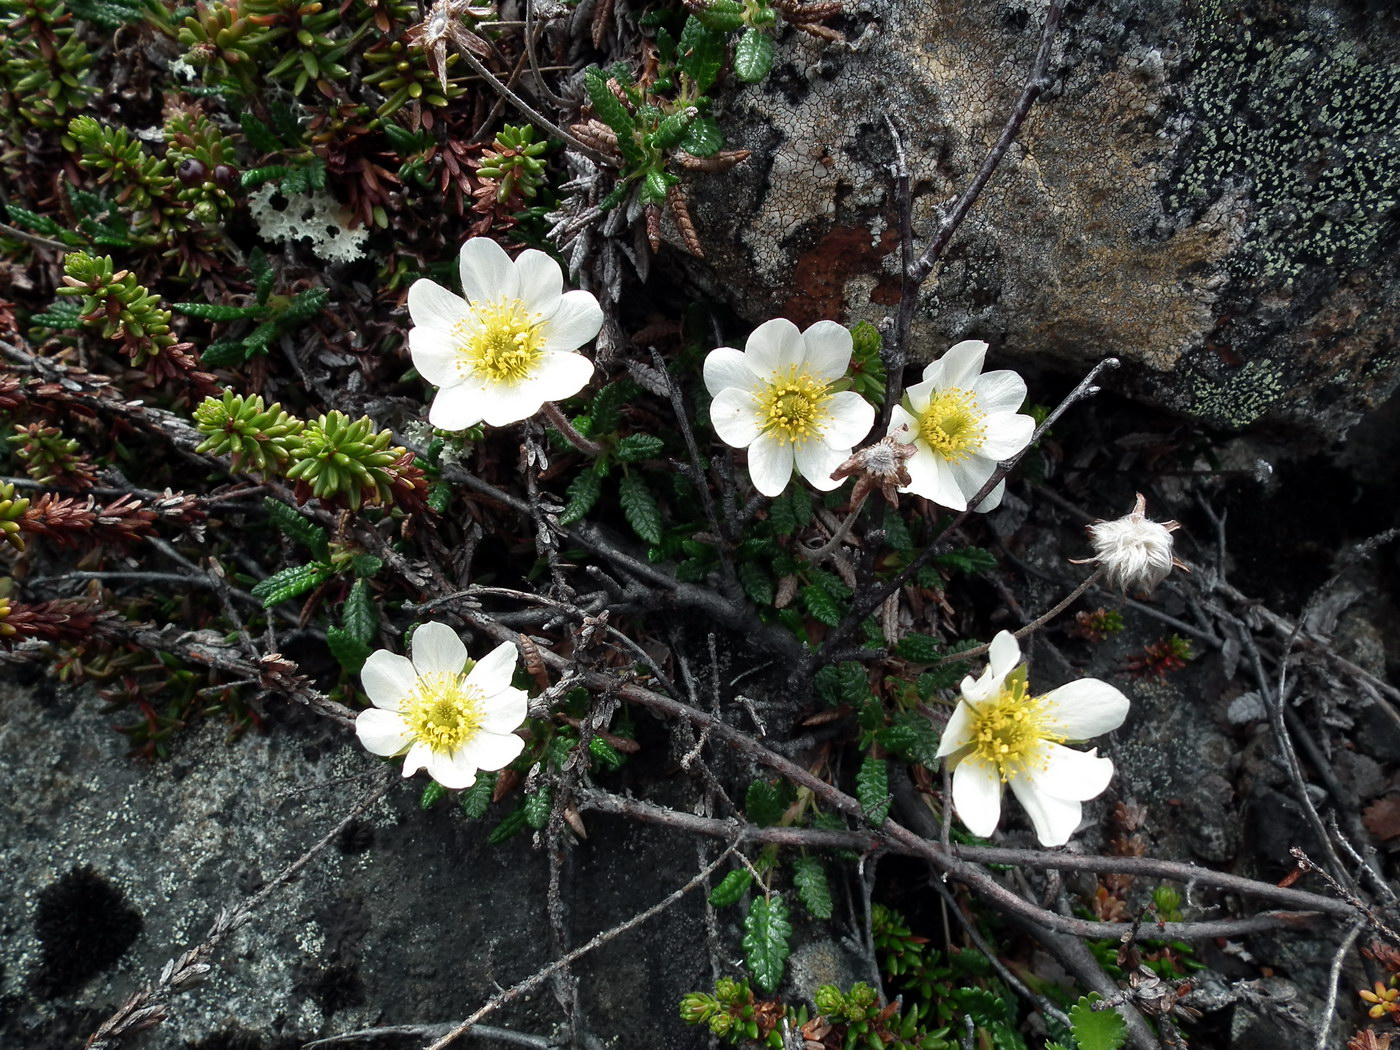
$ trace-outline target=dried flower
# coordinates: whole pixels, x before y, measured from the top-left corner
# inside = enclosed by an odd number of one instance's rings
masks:
[[[859,506],[870,491],[878,488],[891,507],[897,506],[897,490],[911,483],[906,461],[916,453],[915,446],[902,440],[891,434],[854,453],[831,474],[833,478],[839,480],[849,476],[858,475],[851,497],[852,506]]]
[[[487,238],[470,238],[459,254],[464,299],[423,278],[410,287],[407,304],[415,327],[408,334],[413,363],[423,377],[440,388],[428,413],[433,426],[460,432],[483,421],[492,426],[504,426],[533,416],[544,403],[576,394],[593,376],[593,363],[575,351],[597,335],[604,317],[595,296],[583,290],[562,291],[563,275],[557,263],[542,251],[526,250],[513,262],[501,247]]]
[[[912,482],[904,488],[954,512],[967,509],[967,501],[987,482],[1001,461],[1025,449],[1035,429],[1032,417],[1016,412],[1026,397],[1026,385],[1019,375],[1007,369],[981,373],[988,344],[971,340],[958,343],[925,369],[922,381],[906,389],[903,405],[894,406],[889,434],[911,434],[916,452],[907,465]],[[997,485],[977,507],[980,512],[995,509],[1001,502],[1005,485]]]
[[[1126,593],[1130,588],[1148,593],[1168,575],[1173,567],[1186,568],[1173,556],[1171,532],[1180,527],[1177,521],[1155,522],[1145,517],[1146,498],[1138,492],[1133,510],[1123,517],[1109,521],[1099,521],[1087,526],[1095,556],[1091,559],[1077,560],[1074,564],[1096,563],[1103,567],[1108,584]]]
[[[510,685],[518,654],[513,644],[504,642],[468,669],[468,653],[458,634],[445,624],[430,621],[416,628],[411,640],[412,660],[383,649],[372,653],[361,672],[363,686],[374,706],[358,714],[355,733],[370,752],[384,756],[405,755],[403,776],[410,776],[424,767],[435,781],[452,790],[472,787],[478,770],[499,770],[519,756],[525,743],[514,732],[526,719],[527,695]]]
[[[947,757],[952,769],[953,801],[959,817],[974,835],[990,836],[1000,819],[1002,786],[1008,784],[1029,815],[1042,845],[1064,845],[1080,823],[1082,803],[1104,791],[1113,773],[1112,761],[1097,756],[1097,749],[1081,752],[1062,746],[1066,740],[1084,740],[1118,728],[1125,718],[1130,702],[1118,689],[1098,679],[1081,679],[1039,696],[1031,696],[1017,638],[1003,630],[989,646],[989,665],[980,678],[966,677],[961,684],[962,698],[943,732],[937,757]]]
[[[723,346],[708,353],[704,365],[704,381],[713,398],[710,416],[718,436],[732,447],[749,449],[749,471],[756,489],[766,496],[780,495],[795,469],[819,491],[835,489],[841,480],[832,476],[850,456],[853,446],[868,433],[874,421],[874,409],[856,393],[836,388],[850,362],[853,347],[850,331],[832,321],[820,321],[802,332],[791,322],[780,318],[764,322],[750,336],[743,351]]]

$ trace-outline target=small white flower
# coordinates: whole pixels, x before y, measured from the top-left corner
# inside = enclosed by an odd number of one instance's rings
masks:
[[[412,660],[383,649],[373,652],[360,672],[364,688],[375,707],[362,711],[356,719],[356,733],[368,751],[381,756],[406,755],[402,774],[407,777],[424,768],[435,781],[452,790],[471,787],[479,770],[500,770],[520,755],[525,742],[513,732],[526,720],[527,694],[510,685],[519,655],[513,643],[502,643],[465,672],[468,653],[458,634],[445,624],[431,621],[416,628],[411,640]]]
[[[1180,525],[1175,521],[1157,522],[1147,519],[1145,514],[1146,498],[1138,492],[1134,508],[1127,516],[1109,521],[1099,521],[1087,527],[1095,554],[1093,559],[1075,560],[1076,565],[1094,561],[1104,568],[1107,584],[1126,593],[1130,588],[1149,593],[1167,577],[1174,566],[1185,568],[1173,555],[1173,539],[1171,535]]]
[[[967,501],[987,482],[1000,462],[1024,449],[1034,432],[1033,418],[1016,412],[1026,397],[1026,385],[1019,375],[1009,369],[982,373],[987,345],[984,341],[961,341],[925,369],[922,381],[906,389],[903,405],[894,408],[888,433],[913,442],[917,452],[906,464],[912,481],[905,489],[956,512],[967,509]],[[1005,484],[999,484],[975,509],[986,512],[996,508],[1002,500]]]
[[[542,251],[526,250],[513,262],[501,246],[486,238],[472,238],[460,250],[460,270],[465,299],[424,278],[416,281],[409,290],[408,306],[414,326],[408,334],[413,364],[424,378],[440,388],[428,412],[431,425],[448,430],[462,430],[482,422],[499,427],[531,417],[546,402],[573,396],[591,379],[595,366],[576,349],[596,337],[604,317],[595,296],[583,290],[562,291],[563,275],[557,263]]]
[[[713,397],[710,416],[718,436],[732,447],[749,449],[749,473],[758,492],[771,497],[781,494],[795,469],[820,491],[836,489],[842,480],[830,477],[874,424],[874,409],[855,392],[833,387],[846,372],[853,352],[851,332],[833,321],[820,321],[803,331],[784,318],[764,322],[750,336],[743,351],[723,346],[708,353],[703,370],[706,386]]]
[[[989,666],[978,680],[968,675],[961,684],[962,698],[943,732],[937,757],[947,757],[952,771],[953,802],[961,822],[976,836],[989,837],[999,823],[1003,785],[1007,784],[1029,814],[1039,841],[1046,846],[1065,845],[1081,820],[1081,804],[1104,791],[1114,771],[1112,761],[1097,756],[1097,748],[1084,753],[1060,745],[1069,740],[1084,740],[1115,729],[1123,723],[1130,701],[1114,687],[1098,679],[1080,679],[1038,697],[1030,695],[1019,645],[1011,632],[998,633],[989,647]]]

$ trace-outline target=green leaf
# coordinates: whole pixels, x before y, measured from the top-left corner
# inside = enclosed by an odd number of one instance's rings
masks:
[[[860,802],[867,820],[875,827],[882,827],[887,817],[891,803],[889,789],[887,764],[885,760],[866,755],[857,774],[857,798]]]
[[[532,829],[539,830],[543,829],[548,822],[553,800],[553,790],[550,785],[546,784],[524,797],[523,808],[527,822]]]
[[[635,119],[613,93],[608,84],[609,76],[599,67],[590,67],[585,72],[585,87],[591,101],[595,115],[606,124],[617,134],[619,147],[627,167],[632,170],[640,169],[644,162],[644,157],[635,139],[636,127]]]
[[[659,545],[662,538],[662,524],[659,506],[639,474],[631,473],[623,476],[619,484],[619,497],[626,520],[638,536],[649,544]]]
[[[660,205],[665,202],[669,184],[666,174],[663,170],[654,168],[646,171],[642,184],[641,199],[644,204]]]
[[[244,108],[240,114],[239,120],[243,131],[249,143],[258,153],[274,153],[281,151],[282,145],[271,129],[254,115],[250,109]]]
[[[792,798],[792,789],[786,780],[780,780],[775,784],[760,779],[752,782],[747,790],[744,807],[747,818],[751,823],[761,826],[775,826],[781,819]]]
[[[378,612],[372,599],[365,579],[359,578],[354,581],[342,610],[342,622],[347,633],[365,645],[369,645],[374,639],[379,619]]]
[[[800,594],[808,611],[817,620],[831,627],[838,626],[842,619],[841,610],[836,600],[821,587],[814,584],[801,588]]]
[[[359,578],[370,578],[377,574],[383,567],[383,560],[375,555],[361,552],[352,556],[350,561],[352,572]]]
[[[658,457],[664,447],[664,441],[659,437],[647,434],[633,434],[625,437],[618,442],[615,452],[619,460],[625,462],[633,462]]]
[[[431,808],[445,797],[448,789],[436,781],[430,780],[423,791],[420,800],[420,808],[425,811]]]
[[[501,843],[511,838],[527,825],[526,808],[522,805],[503,818],[488,835],[488,843],[493,845]]]
[[[760,605],[772,605],[775,598],[775,588],[771,577],[759,566],[751,562],[743,562],[736,569],[742,587],[751,600]]]
[[[580,520],[589,512],[598,501],[601,493],[601,478],[591,469],[586,469],[576,476],[567,488],[568,502],[559,519],[560,525],[568,525]]]
[[[904,711],[896,715],[892,724],[876,733],[876,739],[884,749],[907,761],[919,763],[931,769],[937,766],[937,752],[941,734],[928,718],[916,711]]]
[[[231,367],[245,362],[250,355],[243,340],[239,339],[221,340],[206,347],[200,352],[200,365],[211,368]]]
[[[696,118],[693,108],[670,114],[662,119],[655,130],[647,138],[648,145],[657,150],[666,151],[673,149],[679,144]]]
[[[329,559],[328,535],[326,530],[313,522],[289,505],[270,497],[264,497],[264,507],[272,523],[287,537],[303,545],[318,560],[325,561]]]
[[[718,152],[724,144],[723,133],[717,121],[709,117],[699,117],[691,124],[679,144],[680,148],[697,157],[709,157]]]
[[[905,636],[895,645],[895,654],[907,660],[917,663],[932,663],[944,655],[945,647],[943,643],[929,636],[914,633]]]
[[[288,567],[261,581],[251,589],[252,595],[263,603],[265,608],[271,608],[284,601],[310,590],[329,579],[334,572],[330,565],[319,562],[313,562],[308,564]]]
[[[339,664],[349,673],[358,674],[362,669],[365,662],[371,654],[371,648],[366,642],[362,641],[343,628],[333,625],[326,628],[327,645]]]
[[[461,803],[463,812],[469,819],[480,819],[486,812],[490,805],[498,776],[497,772],[479,772],[473,785],[462,794]]]
[[[748,83],[755,83],[767,76],[772,67],[774,58],[774,46],[772,38],[757,29],[749,28],[740,39],[735,49],[733,67],[736,76],[742,81]]]
[[[259,317],[265,313],[265,309],[260,306],[237,307],[232,305],[190,302],[171,303],[171,309],[191,317],[217,321],[229,321],[238,319]]]
[[[744,922],[745,934],[741,942],[747,967],[753,975],[755,984],[767,994],[773,995],[782,979],[786,961],[790,952],[789,941],[792,931],[787,908],[780,895],[774,894],[771,898],[755,897],[751,902]]]
[[[814,685],[819,696],[829,705],[856,704],[868,696],[870,691],[866,668],[858,662],[843,662],[836,664],[829,664],[821,668],[814,677]]]
[[[714,887],[709,896],[709,903],[716,908],[723,908],[737,903],[752,883],[752,876],[749,870],[740,868],[729,872],[719,884]]]
[[[741,27],[744,23],[745,5],[739,0],[709,0],[708,4],[694,15],[709,28],[725,33]]]
[[[968,546],[936,556],[934,562],[942,566],[965,573],[987,573],[998,567],[996,557],[990,552],[977,546]]]
[[[452,485],[445,481],[436,481],[430,485],[427,500],[428,507],[438,514],[444,514],[450,505],[453,492]]]
[[[821,864],[815,857],[801,856],[793,860],[793,875],[799,898],[808,912],[815,918],[823,920],[831,919],[833,912],[833,903],[825,871]]]
[[[609,770],[617,770],[625,761],[625,756],[607,740],[595,735],[589,739],[588,748],[591,758],[599,765]]]
[[[1119,1050],[1127,1040],[1126,1023],[1114,1008],[1098,1011],[1092,1010],[1092,1003],[1101,998],[1096,992],[1080,999],[1069,1011],[1072,1030],[1080,1050]]]
[[[693,14],[688,17],[681,34],[678,46],[677,67],[693,80],[701,94],[707,92],[714,82],[726,58],[727,44],[724,34],[706,26]]]

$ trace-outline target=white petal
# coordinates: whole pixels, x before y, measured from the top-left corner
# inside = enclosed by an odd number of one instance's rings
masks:
[[[1033,781],[1024,776],[1015,778],[1011,782],[1012,791],[1030,817],[1038,839],[1043,846],[1061,846],[1066,844],[1082,820],[1082,807],[1078,801],[1059,799],[1037,790]]]
[[[1115,769],[1111,760],[1097,755],[1097,749],[1083,752],[1048,742],[1047,749],[1048,767],[1022,775],[1034,783],[1037,793],[1064,800],[1085,801],[1096,797],[1106,789]]]
[[[978,455],[971,455],[961,460],[948,462],[949,472],[966,505],[998,468],[998,462]],[[985,499],[976,509],[983,511],[988,509]]]
[[[413,775],[419,770],[427,767],[433,755],[432,749],[425,743],[420,740],[413,743],[405,756],[402,774],[405,778]]]
[[[484,700],[485,710],[480,728],[487,732],[502,734],[511,734],[523,724],[526,718],[528,707],[528,696],[523,690],[507,687]]]
[[[988,344],[978,340],[966,340],[955,345],[944,354],[939,362],[942,366],[942,387],[947,388],[970,389],[982,369]]]
[[[920,382],[906,387],[905,395],[916,412],[921,411],[926,408],[935,390],[940,390],[946,385],[943,381],[943,364],[941,360],[929,363],[925,368]]]
[[[419,279],[410,287],[407,299],[407,304],[414,325],[440,329],[450,329],[453,325],[469,316],[471,311],[467,301],[428,279]]]
[[[443,623],[430,621],[416,628],[410,640],[412,663],[419,675],[438,674],[458,674],[462,672],[468,657],[466,647],[455,630]]]
[[[936,757],[942,758],[952,754],[972,744],[972,728],[974,716],[972,709],[968,704],[959,702],[942,733]]]
[[[544,252],[529,248],[518,256],[514,264],[517,272],[519,284],[518,297],[526,304],[528,311],[547,314],[553,311],[562,293],[563,273],[558,263]]]
[[[355,729],[357,736],[365,748],[373,754],[387,756],[399,754],[410,746],[413,736],[404,719],[397,713],[372,707],[361,712],[356,716]]]
[[[887,435],[893,435],[902,443],[906,444],[913,443],[918,434],[918,419],[901,406],[896,404],[893,409]]]
[[[756,489],[765,496],[774,497],[780,495],[790,479],[794,461],[792,445],[779,443],[776,439],[762,433],[749,446],[749,471]]]
[[[1123,723],[1130,705],[1128,698],[1116,688],[1101,680],[1090,678],[1072,682],[1051,691],[1044,698],[1058,733],[1069,740],[1086,740],[1118,728]]]
[[[489,402],[485,392],[478,384],[467,386],[451,386],[440,389],[430,407],[428,417],[430,424],[437,428],[450,431],[460,431],[478,425],[482,420],[484,409]]]
[[[461,382],[470,371],[468,361],[455,334],[438,329],[419,326],[410,330],[409,337],[410,351],[414,367],[427,382],[440,386]]]
[[[580,352],[542,351],[535,373],[527,380],[535,389],[534,393],[542,394],[542,401],[557,401],[573,396],[583,389],[593,377],[595,370],[594,362]]]
[[[557,351],[572,351],[594,339],[601,328],[603,321],[603,312],[596,299],[589,291],[571,290],[560,297],[552,314],[546,317],[542,331],[547,349]]]
[[[515,265],[502,247],[487,237],[474,237],[465,242],[460,252],[459,259],[463,290],[466,300],[472,303],[491,303],[519,298],[519,278]]]
[[[819,491],[830,491],[840,486],[845,479],[833,479],[831,475],[850,455],[852,448],[834,449],[821,441],[811,440],[793,446],[794,462],[797,472]]]
[[[757,439],[760,433],[758,406],[752,394],[742,388],[728,387],[718,392],[710,406],[711,422],[717,434],[726,444],[736,448],[746,448]]]
[[[549,385],[527,380],[519,383],[509,384],[492,384],[482,389],[480,402],[483,421],[491,427],[502,427],[530,418],[538,412],[545,401],[551,399],[545,396]],[[591,362],[587,362],[591,373]]]
[[[469,751],[469,744],[450,752],[430,752],[425,764],[429,775],[445,788],[456,790],[471,787],[475,782],[478,767]]]
[[[844,449],[843,459],[849,456],[851,449],[868,435],[874,424],[875,410],[861,396],[853,391],[838,391],[829,396],[826,406],[832,416],[823,423],[822,441],[831,448]]]
[[[989,668],[999,680],[1004,680],[1007,675],[1021,663],[1021,650],[1019,641],[1013,633],[1004,630],[997,633],[990,644],[988,652],[988,660]]]
[[[1003,499],[1007,483],[1003,479],[978,505],[976,509],[977,513],[988,513],[1000,506]]]
[[[985,435],[982,445],[977,451],[978,455],[998,461],[1007,459],[1024,449],[1030,442],[1035,426],[1033,418],[1028,415],[1004,413],[987,416],[984,421]]]
[[[508,642],[503,642],[477,662],[467,676],[466,683],[479,690],[483,695],[490,696],[508,688],[518,662],[518,650],[515,644]]]
[[[919,450],[905,462],[911,480],[909,485],[901,491],[912,492],[939,505],[954,511],[966,510],[966,500],[954,479],[952,471],[944,458],[936,454],[923,442],[914,442]]]
[[[773,372],[784,372],[800,363],[805,353],[805,346],[797,326],[784,318],[776,318],[765,322],[755,329],[746,342],[746,353],[753,369],[757,375],[766,377]]]
[[[713,398],[726,388],[736,388],[748,391],[755,387],[757,378],[745,353],[733,348],[721,347],[711,351],[706,356],[703,367],[703,375],[706,388]]]
[[[984,373],[973,382],[971,389],[981,410],[989,414],[1003,412],[1014,412],[1021,407],[1027,395],[1027,387],[1021,376],[1012,370],[1001,369]]]
[[[985,839],[994,832],[999,821],[1001,805],[1001,782],[995,766],[968,758],[960,762],[953,771],[953,800],[958,817],[971,833]]]
[[[502,769],[520,755],[524,747],[524,742],[522,738],[511,733],[500,734],[487,731],[481,731],[463,745],[462,751],[477,769],[489,771]]]
[[[843,326],[834,321],[817,321],[802,333],[802,339],[805,346],[805,372],[828,384],[846,374],[852,356],[853,344],[851,333]]]
[[[418,677],[413,665],[407,658],[386,650],[377,650],[368,657],[361,670],[361,679],[364,690],[376,707],[397,711],[400,707],[401,701],[416,688]]]

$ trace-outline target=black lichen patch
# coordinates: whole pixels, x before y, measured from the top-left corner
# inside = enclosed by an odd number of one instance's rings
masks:
[[[352,855],[363,853],[373,845],[374,839],[374,830],[373,826],[363,821],[356,820],[348,823],[338,836],[335,845],[343,854]]]
[[[112,967],[138,937],[143,926],[142,914],[128,902],[123,891],[89,866],[74,868],[40,892],[33,925],[42,947],[41,963],[32,980],[36,993],[45,998],[55,998],[73,993],[92,977]]]

